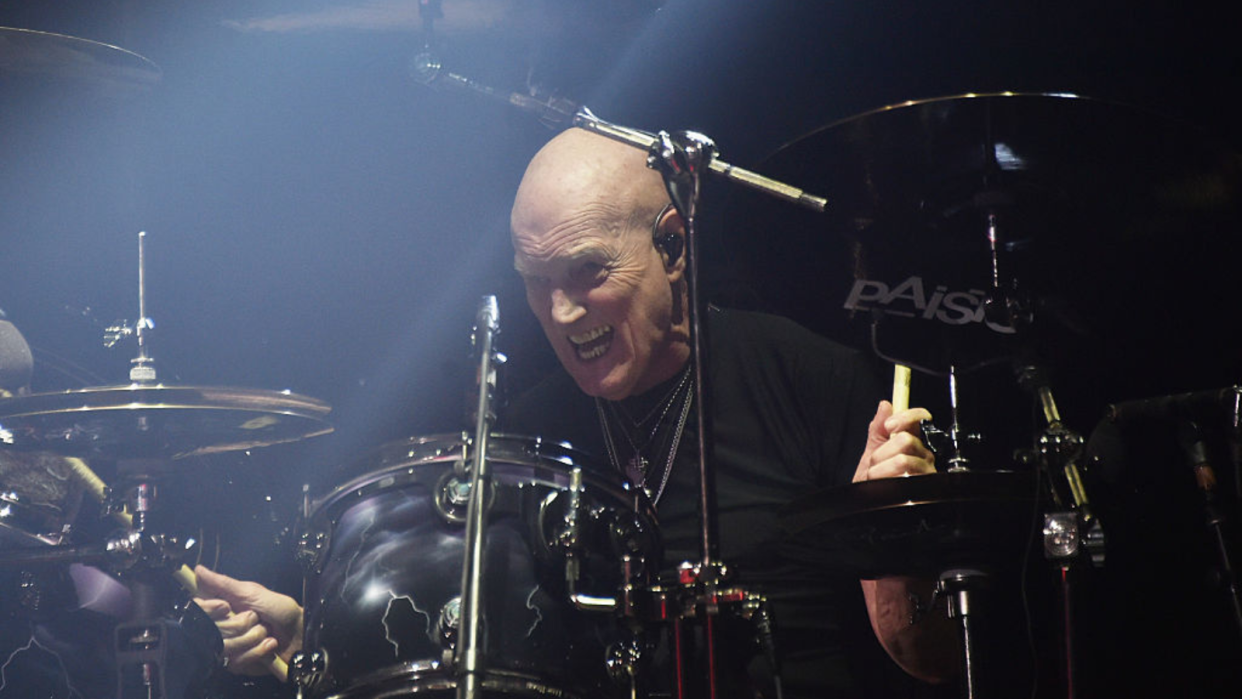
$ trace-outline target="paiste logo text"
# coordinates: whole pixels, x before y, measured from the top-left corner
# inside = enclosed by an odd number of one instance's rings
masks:
[[[955,326],[973,323],[982,323],[995,332],[1006,334],[1015,333],[1014,327],[1002,325],[985,318],[984,302],[986,298],[986,292],[975,289],[967,291],[951,291],[944,285],[936,285],[929,296],[926,292],[924,280],[917,276],[912,276],[893,287],[881,281],[862,279],[856,281],[844,305],[846,309],[857,311],[869,311],[878,310],[889,315],[933,321]]]

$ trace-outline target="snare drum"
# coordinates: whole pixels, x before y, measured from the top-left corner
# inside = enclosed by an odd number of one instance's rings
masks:
[[[292,668],[308,696],[359,699],[454,691],[456,684],[451,662],[457,637],[469,483],[470,439],[459,436],[414,438],[385,445],[359,463],[358,476],[308,504],[299,554],[307,565],[304,649]],[[658,571],[660,552],[654,513],[644,494],[610,469],[600,468],[566,444],[494,434],[487,443],[492,480],[484,569],[484,690],[502,696],[604,697],[625,694],[629,685],[611,678],[606,659],[631,640],[619,609],[609,606],[647,570]],[[567,582],[565,548],[572,539],[579,572],[575,582]],[[566,537],[566,516],[575,501],[578,527]],[[575,498],[570,496],[576,472],[582,481]]]

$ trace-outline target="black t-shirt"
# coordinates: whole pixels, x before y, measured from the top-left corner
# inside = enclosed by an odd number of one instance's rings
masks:
[[[783,506],[818,489],[850,483],[865,443],[868,425],[882,393],[864,355],[816,335],[789,320],[763,314],[713,309],[709,316],[709,378],[712,394],[718,529],[719,557],[736,575],[736,582],[772,601],[787,697],[866,696],[890,680],[880,677],[898,669],[886,657],[870,630],[858,580],[791,555],[782,542],[779,519]],[[608,463],[608,454],[595,401],[581,392],[566,373],[558,372],[512,402],[502,417],[503,431],[566,441]],[[665,568],[670,570],[683,560],[698,561],[700,534],[697,440],[692,410],[664,493],[658,503],[659,526],[665,549]],[[678,377],[626,402],[631,413],[639,414],[669,392]]]

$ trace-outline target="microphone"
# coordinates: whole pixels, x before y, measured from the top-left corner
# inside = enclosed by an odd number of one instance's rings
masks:
[[[493,294],[482,297],[477,311],[476,320],[476,332],[480,329],[484,329],[491,333],[495,333],[499,331],[499,311],[497,299]]]
[[[535,116],[548,128],[560,128],[570,125],[581,106],[567,99],[501,91],[458,74],[445,70],[435,53],[424,51],[414,56],[410,64],[410,75],[416,82],[434,89],[442,88],[459,91],[506,103],[520,110]]]
[[[1222,389],[1215,389],[1128,401],[1110,405],[1107,409],[1107,417],[1111,423],[1121,423],[1139,420],[1168,420],[1176,418],[1186,418],[1214,412],[1224,408],[1229,408],[1236,413],[1239,401],[1242,397],[1242,387],[1234,386]]]
[[[25,388],[30,382],[33,371],[33,357],[30,348],[21,332],[10,321],[0,320],[0,389],[13,393]]]
[[[471,345],[478,354],[479,364],[476,371],[475,382],[479,389],[479,403],[470,414],[471,421],[478,421],[478,410],[486,406],[488,420],[494,420],[496,416],[495,411],[491,406],[498,402],[499,385],[497,368],[504,364],[506,357],[495,349],[495,341],[500,332],[499,309],[497,299],[493,294],[482,297],[477,310],[475,322],[471,335]]]

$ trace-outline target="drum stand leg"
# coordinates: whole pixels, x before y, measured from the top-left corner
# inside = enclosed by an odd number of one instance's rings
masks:
[[[966,699],[977,699],[981,696],[977,634],[971,619],[978,614],[976,607],[978,601],[974,594],[988,585],[989,575],[981,570],[973,569],[954,569],[942,573],[939,579],[937,593],[947,600],[949,617],[958,621],[962,646],[962,696]]]
[[[1075,634],[1073,620],[1073,599],[1071,579],[1071,566],[1066,561],[1059,566],[1061,585],[1061,594],[1063,622],[1063,633],[1064,667],[1067,699],[1074,699],[1076,695],[1076,654],[1074,640]]]

